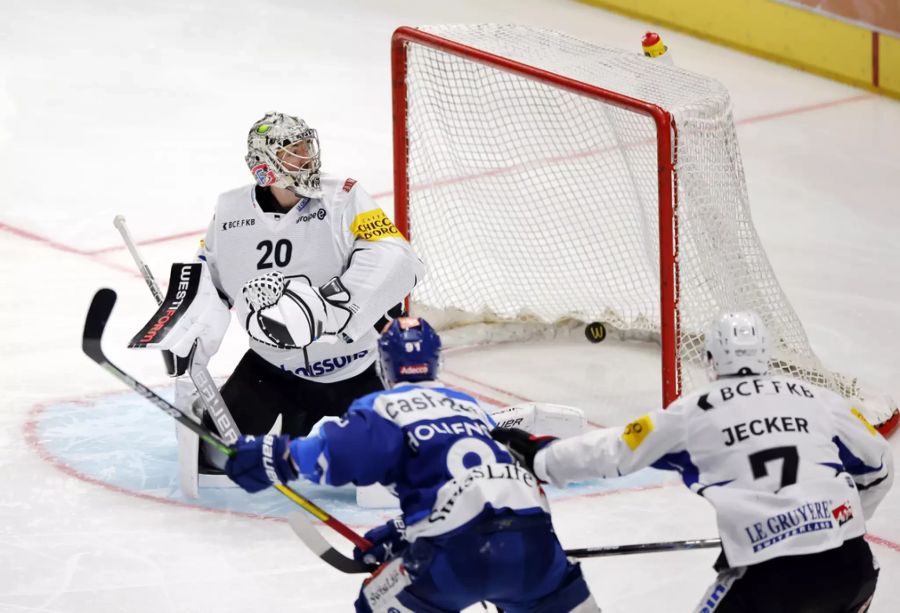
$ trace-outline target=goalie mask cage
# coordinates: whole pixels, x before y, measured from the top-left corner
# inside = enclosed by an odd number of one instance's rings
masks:
[[[426,277],[412,292],[412,308],[442,328],[453,325],[455,315],[466,321],[601,321],[626,336],[655,337],[661,345],[663,406],[697,383],[703,360],[703,331],[715,315],[728,309],[756,311],[767,324],[776,346],[772,369],[855,396],[855,383],[824,369],[812,351],[802,325],[775,278],[751,220],[747,192],[728,93],[718,81],[630,53],[599,46],[552,31],[512,25],[455,25],[397,29],[392,40],[395,190],[395,220],[427,267]]]

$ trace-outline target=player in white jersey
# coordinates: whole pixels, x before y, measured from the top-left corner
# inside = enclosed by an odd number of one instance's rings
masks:
[[[830,391],[793,378],[768,374],[769,339],[761,321],[753,312],[722,315],[706,335],[707,357],[716,380],[662,409],[643,416],[624,427],[597,430],[565,440],[534,437],[516,429],[494,429],[493,434],[542,480],[558,485],[585,479],[618,477],[648,466],[679,471],[686,486],[714,505],[723,551],[715,567],[720,573],[697,610],[724,612],[866,611],[879,575],[868,545],[863,539],[866,521],[891,486],[893,465],[889,444],[848,401]]]
[[[246,161],[257,182],[220,195],[209,228],[198,252],[221,299],[231,307],[249,336],[249,349],[220,391],[241,432],[262,435],[270,429],[279,413],[283,414],[282,431],[293,436],[305,435],[323,415],[339,415],[358,397],[383,388],[374,368],[378,332],[390,310],[399,311],[403,300],[423,274],[423,265],[386,214],[355,180],[322,173],[317,133],[300,119],[280,113],[268,113],[253,125],[249,133]],[[210,324],[202,332],[200,348],[217,347],[225,328]]]

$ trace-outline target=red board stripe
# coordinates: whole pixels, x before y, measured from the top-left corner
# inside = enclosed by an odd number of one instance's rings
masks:
[[[876,31],[872,31],[872,85],[879,88],[880,77],[879,52],[879,33]]]

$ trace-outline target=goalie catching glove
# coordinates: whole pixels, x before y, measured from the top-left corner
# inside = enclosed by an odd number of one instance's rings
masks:
[[[243,286],[242,293],[251,310],[247,318],[247,332],[257,341],[282,349],[302,348],[323,337],[332,336],[334,341],[338,338],[348,343],[354,341],[343,332],[352,314],[349,307],[350,293],[336,276],[317,289],[299,278],[287,279],[279,272],[271,272],[252,279]]]
[[[505,445],[516,460],[534,474],[534,461],[536,453],[558,439],[552,436],[536,436],[517,428],[507,428],[497,427],[490,432],[492,438]]]

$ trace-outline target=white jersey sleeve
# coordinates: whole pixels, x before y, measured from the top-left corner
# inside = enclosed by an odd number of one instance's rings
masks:
[[[623,427],[606,428],[590,431],[582,435],[555,442],[535,456],[535,474],[541,479],[559,486],[578,481],[599,478],[613,478],[625,475],[649,466],[667,454],[683,449],[685,435],[684,412],[677,410],[658,410],[640,417]]]
[[[537,476],[557,484],[594,477],[615,477],[648,466],[679,471],[685,485],[714,505],[725,554],[730,566],[746,566],[784,555],[801,555],[838,547],[846,540],[865,534],[864,519],[890,486],[892,461],[884,439],[868,430],[841,398],[829,391],[798,380],[782,377],[724,378],[673,403],[666,411],[655,411],[622,428],[607,429],[552,443],[534,457]]]
[[[865,518],[869,519],[878,505],[887,493],[893,482],[893,461],[891,448],[888,442],[866,419],[860,411],[843,398],[834,395],[828,405],[832,414],[836,436],[832,439],[838,450],[842,466],[852,477],[858,490]]]
[[[342,223],[350,249],[347,268],[340,276],[343,284],[351,293],[355,314],[343,331],[350,337],[355,339],[370,328],[391,308],[402,301],[424,275],[424,265],[412,251],[407,241],[384,212],[359,185],[350,185],[344,210]]]

